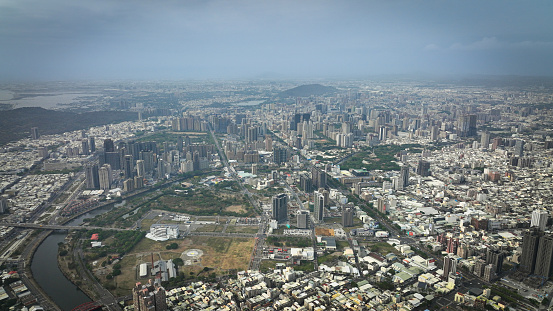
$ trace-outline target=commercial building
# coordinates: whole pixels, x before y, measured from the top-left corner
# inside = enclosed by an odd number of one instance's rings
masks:
[[[285,223],[288,219],[288,212],[287,203],[288,199],[286,194],[282,193],[273,197],[272,206],[272,210],[273,218],[279,223]]]

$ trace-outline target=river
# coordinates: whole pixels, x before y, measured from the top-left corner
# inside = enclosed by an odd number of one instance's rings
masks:
[[[92,300],[87,296],[65,277],[58,267],[57,261],[58,245],[59,242],[64,242],[67,233],[52,233],[45,239],[37,249],[32,259],[31,268],[33,276],[36,281],[40,286],[62,310],[71,310],[77,306]],[[91,218],[95,216],[109,211],[113,206],[104,207],[82,215],[67,223],[67,225],[81,225],[84,218]]]

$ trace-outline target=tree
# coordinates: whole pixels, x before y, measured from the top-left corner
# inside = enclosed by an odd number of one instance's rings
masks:
[[[183,260],[180,258],[175,258],[174,260],[173,258],[173,263],[177,266],[183,266],[184,264]]]

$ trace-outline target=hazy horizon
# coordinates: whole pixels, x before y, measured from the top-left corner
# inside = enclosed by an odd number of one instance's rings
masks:
[[[75,2],[66,0],[38,1],[0,0],[0,81],[38,80],[133,80],[229,79],[278,78],[288,79],[347,78],[394,75],[498,75],[553,76],[553,21],[550,17],[553,7],[551,1],[423,1],[222,1],[111,1]]]

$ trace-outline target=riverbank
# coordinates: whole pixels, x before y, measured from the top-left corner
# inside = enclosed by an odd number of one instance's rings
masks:
[[[78,256],[78,252],[71,251],[75,249],[74,243],[77,243],[72,236],[68,242],[67,237],[65,242],[60,248],[58,252],[57,260],[59,269],[64,276],[68,280],[81,290],[83,293],[94,301],[101,299],[95,291],[91,283],[87,282],[82,282],[82,280],[86,279],[86,272],[81,269],[78,263],[80,259],[74,257]],[[67,254],[63,256],[60,255],[64,250]]]
[[[36,281],[33,277],[33,274],[31,268],[32,259],[35,253],[38,248],[42,243],[53,231],[49,230],[40,233],[33,239],[31,243],[27,244],[21,256],[24,261],[24,273],[20,273],[21,279],[31,292],[37,299],[41,305],[46,310],[57,310],[62,311],[59,307],[47,293],[43,289]]]

